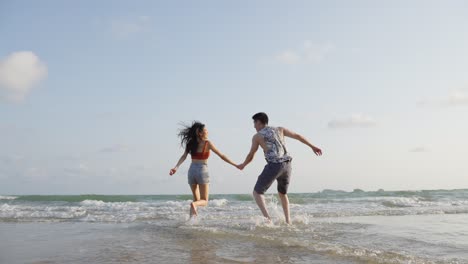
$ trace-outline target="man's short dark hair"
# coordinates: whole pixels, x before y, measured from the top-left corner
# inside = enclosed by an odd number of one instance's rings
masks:
[[[269,121],[269,119],[266,113],[262,112],[259,112],[252,116],[252,119],[255,121],[259,121],[263,124],[267,125]]]

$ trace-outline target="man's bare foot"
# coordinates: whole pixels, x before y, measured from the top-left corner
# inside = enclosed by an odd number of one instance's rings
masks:
[[[190,204],[191,209],[190,207],[190,216],[197,216],[197,211],[196,207],[193,202]]]

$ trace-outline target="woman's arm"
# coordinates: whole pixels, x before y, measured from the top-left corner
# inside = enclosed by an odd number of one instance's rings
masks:
[[[173,168],[171,169],[169,174],[172,176],[174,174],[175,174],[178,169],[179,166],[184,162],[187,157],[188,153],[187,150],[186,150],[183,155],[182,155],[177,163],[177,165]]]
[[[211,150],[215,153],[224,161],[236,167],[237,167],[237,163],[236,165],[233,161],[232,162],[229,158],[219,151],[211,141],[208,141],[209,149]]]

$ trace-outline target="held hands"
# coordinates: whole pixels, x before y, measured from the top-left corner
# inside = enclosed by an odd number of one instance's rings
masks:
[[[321,156],[322,154],[322,150],[321,149],[314,146],[312,146],[312,149],[314,153],[318,156]]]
[[[245,166],[242,162],[242,164],[239,164],[234,167],[238,168],[239,170],[243,170],[245,167]]]
[[[177,169],[177,167],[175,167],[171,169],[169,173],[170,176],[174,175],[176,173]]]

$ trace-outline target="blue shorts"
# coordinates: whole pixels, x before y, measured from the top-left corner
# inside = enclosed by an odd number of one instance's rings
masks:
[[[255,191],[260,194],[264,194],[269,188],[276,179],[277,182],[277,190],[279,193],[286,194],[288,189],[291,175],[292,168],[291,165],[291,161],[287,161],[280,163],[268,163],[258,178],[258,179],[254,188]]]
[[[199,163],[191,163],[188,173],[188,182],[190,185],[197,184],[208,184],[209,182],[209,177],[208,168],[207,164]]]

